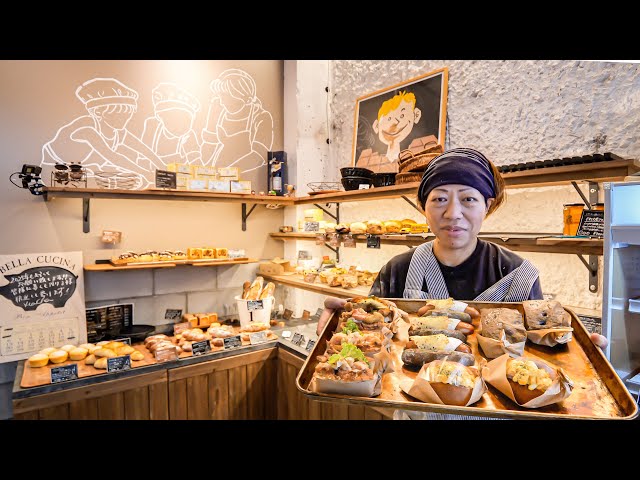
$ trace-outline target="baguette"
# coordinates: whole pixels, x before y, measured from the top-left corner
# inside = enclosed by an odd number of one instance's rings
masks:
[[[259,299],[263,299],[273,295],[273,294],[275,290],[275,285],[272,281],[266,284],[266,285],[262,290],[259,296]]]
[[[249,289],[246,299],[249,300],[257,300],[261,291],[263,287],[264,281],[264,277],[258,276],[252,283]]]

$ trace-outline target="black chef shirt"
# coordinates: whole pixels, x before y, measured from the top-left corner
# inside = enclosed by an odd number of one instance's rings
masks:
[[[472,255],[460,265],[451,267],[438,263],[443,275],[450,297],[459,300],[472,300],[523,263],[523,258],[509,250],[492,243],[478,239],[477,245]],[[395,256],[383,266],[370,291],[370,295],[387,298],[403,298],[403,293],[410,264],[415,248],[405,253]],[[543,299],[540,283],[537,278],[530,292],[529,299]],[[426,282],[423,281],[422,290],[428,292]]]

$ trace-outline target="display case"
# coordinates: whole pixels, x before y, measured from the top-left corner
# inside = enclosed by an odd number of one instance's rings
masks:
[[[604,255],[604,285],[602,331],[610,341],[606,351],[607,357],[629,390],[636,398],[640,398],[640,207],[640,177],[638,182],[604,182],[605,204]]]

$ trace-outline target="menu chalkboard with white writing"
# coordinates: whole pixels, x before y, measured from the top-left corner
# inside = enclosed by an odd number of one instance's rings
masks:
[[[160,170],[156,170],[156,179],[155,177],[156,188],[161,188],[176,189],[177,182],[176,179],[176,174],[175,172]]]
[[[34,267],[15,274],[3,275],[9,283],[0,287],[0,294],[25,311],[32,311],[42,304],[52,304],[54,308],[64,307],[67,301],[73,294],[76,289],[77,276],[63,268],[51,266],[43,266],[41,267]]]
[[[596,210],[589,210],[585,209],[582,212],[576,236],[585,236],[597,238],[604,238],[604,211]]]
[[[120,331],[124,328],[131,327],[133,320],[133,304],[115,304],[101,307],[86,309],[87,329],[87,338],[90,343],[95,343],[108,338],[112,339],[118,336]]]

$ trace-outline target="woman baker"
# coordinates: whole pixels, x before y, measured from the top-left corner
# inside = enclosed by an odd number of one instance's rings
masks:
[[[505,183],[494,164],[476,149],[456,148],[442,154],[431,161],[422,178],[418,191],[418,200],[435,239],[405,253],[396,256],[383,266],[369,293],[379,297],[392,298],[453,299],[498,302],[517,302],[543,298],[538,271],[533,264],[505,248],[478,238],[484,218],[493,213],[505,200]],[[346,302],[342,299],[328,297],[325,301],[325,308],[320,317],[317,331],[319,335],[334,310]],[[606,348],[607,338],[594,332],[590,339],[601,348]]]

